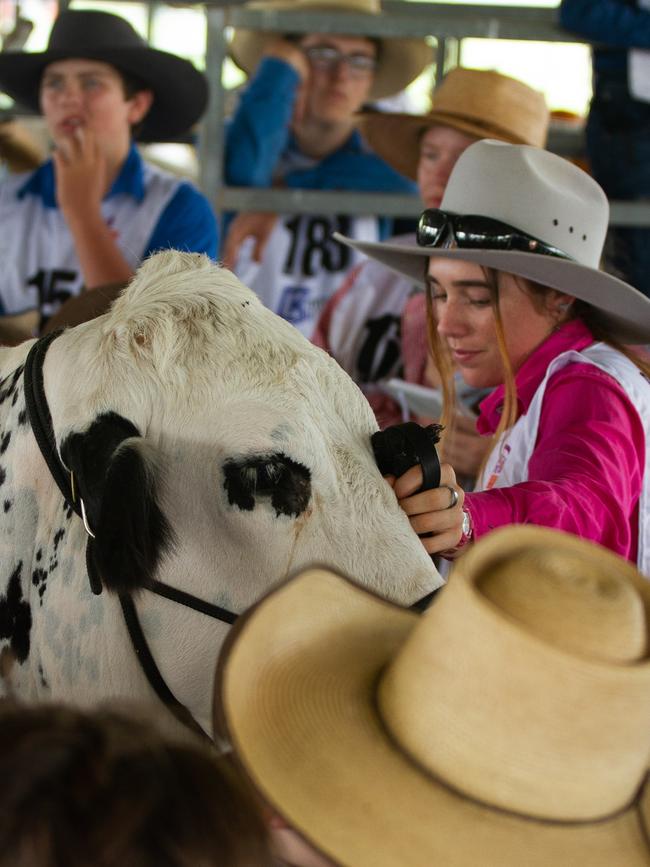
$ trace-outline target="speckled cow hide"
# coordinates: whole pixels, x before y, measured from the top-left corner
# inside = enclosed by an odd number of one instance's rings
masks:
[[[40,453],[27,419],[22,372],[29,345],[0,350],[0,692],[12,691],[28,700],[49,696],[89,705],[109,697],[144,698],[165,713],[140,671],[126,633],[116,591],[132,593],[149,645],[170,688],[209,732],[214,663],[228,626],[148,592],[147,585],[154,577],[234,611],[242,611],[274,583],[310,563],[325,563],[401,603],[413,602],[442,582],[374,464],[369,439],[376,426],[367,402],[335,362],[268,310],[229,273],[199,256],[170,252],[151,257],[106,316],[65,332],[50,345],[45,362],[44,381],[58,450],[66,467],[74,469],[96,536],[96,559],[105,587],[100,596],[91,594],[85,563],[86,534],[81,520],[68,509]]]

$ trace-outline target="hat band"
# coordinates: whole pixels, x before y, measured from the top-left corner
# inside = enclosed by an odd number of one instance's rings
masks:
[[[540,254],[576,261],[565,252],[517,228],[498,220],[486,216],[459,214],[438,209],[427,209],[422,214],[419,220],[417,231],[417,244],[423,247],[448,247],[453,240],[458,248],[475,249],[508,250]]]

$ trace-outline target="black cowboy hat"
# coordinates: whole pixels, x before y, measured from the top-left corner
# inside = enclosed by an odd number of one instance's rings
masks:
[[[41,75],[45,67],[54,61],[72,58],[86,58],[108,63],[123,73],[133,76],[154,93],[154,101],[138,132],[140,141],[162,141],[176,139],[188,130],[201,116],[207,104],[208,90],[207,79],[190,62],[170,53],[150,48],[127,21],[118,16],[100,11],[73,10],[61,13],[54,22],[46,51],[37,53],[12,52],[0,53],[0,88],[19,103],[34,110],[39,111],[39,92]]]

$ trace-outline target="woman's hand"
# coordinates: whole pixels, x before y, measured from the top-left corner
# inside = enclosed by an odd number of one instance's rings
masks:
[[[421,466],[414,466],[396,480],[388,479],[394,490],[400,505],[409,518],[410,523],[415,532],[420,536],[422,543],[429,554],[436,554],[448,551],[457,547],[463,535],[463,513],[464,491],[457,484],[454,470],[450,464],[443,463],[441,467],[441,482],[440,487],[417,493],[423,482]],[[457,498],[454,504],[454,493]]]
[[[252,237],[254,241],[252,256],[254,262],[261,262],[269,239],[272,233],[278,218],[277,214],[269,212],[241,212],[231,222],[224,245],[222,260],[225,267],[233,271],[236,266],[241,246],[245,240]]]

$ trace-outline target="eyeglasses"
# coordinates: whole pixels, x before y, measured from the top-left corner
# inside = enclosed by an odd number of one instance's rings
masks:
[[[338,67],[342,62],[348,66],[351,76],[358,77],[368,76],[377,69],[377,60],[372,56],[360,53],[344,54],[333,46],[321,45],[315,45],[303,49],[306,56],[313,68],[324,71],[331,71]]]
[[[572,259],[568,254],[508,224],[492,218],[476,215],[463,215],[436,209],[427,209],[421,215],[417,230],[417,242],[420,247],[445,247],[451,241],[455,241],[458,248],[481,249],[510,250],[548,255],[565,259]]]

